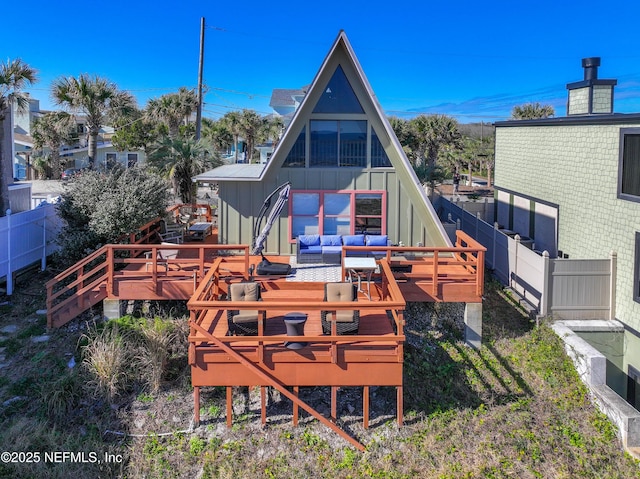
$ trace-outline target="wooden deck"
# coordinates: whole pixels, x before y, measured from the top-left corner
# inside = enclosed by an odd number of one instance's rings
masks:
[[[341,386],[359,386],[363,388],[364,427],[368,425],[368,391],[370,386],[394,386],[397,391],[397,423],[402,424],[402,383],[404,335],[403,330],[406,301],[478,303],[482,301],[484,275],[484,248],[462,232],[458,232],[458,242],[451,248],[412,248],[386,247],[386,256],[377,261],[377,269],[372,278],[370,299],[361,293],[356,303],[329,303],[323,301],[324,283],[286,281],[282,277],[249,276],[250,267],[261,260],[249,255],[248,245],[215,245],[208,241],[182,245],[108,245],[48,283],[48,323],[50,327],[60,326],[83,310],[104,299],[125,300],[187,300],[190,312],[189,361],[194,391],[194,418],[199,423],[200,388],[207,386],[227,386],[227,423],[232,421],[232,386],[259,386],[262,392],[262,420],[266,423],[265,387],[274,387],[293,402],[293,423],[297,423],[298,408],[304,409],[359,449],[365,447],[336,425],[337,388]],[[266,319],[257,336],[229,336],[226,316],[229,309],[252,309],[266,311]],[[323,335],[320,321],[320,311],[352,310],[355,304],[360,312],[360,328],[357,335],[345,336],[336,334],[334,315],[332,334]],[[328,385],[331,389],[331,417],[327,419],[297,397],[298,387]],[[229,284],[249,280],[260,282],[262,302],[237,302],[226,300]],[[287,336],[284,324],[284,314],[299,311],[309,315],[302,336]],[[307,342],[306,347],[294,351],[285,347],[287,341]],[[367,247],[345,247],[342,255],[367,252]],[[282,262],[282,257],[269,260]]]

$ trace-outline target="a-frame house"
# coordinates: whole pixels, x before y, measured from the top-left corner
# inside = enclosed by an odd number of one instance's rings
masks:
[[[301,234],[386,234],[393,243],[402,243],[408,246],[449,246],[449,240],[378,102],[345,34],[341,30],[321,66],[306,95],[268,163],[264,165],[233,164],[223,166],[195,177],[197,181],[219,183],[218,233],[220,244],[252,244],[255,217],[265,198],[280,185],[288,181],[292,184],[289,203],[272,229],[264,250],[271,254],[290,254],[294,250],[296,237]]]

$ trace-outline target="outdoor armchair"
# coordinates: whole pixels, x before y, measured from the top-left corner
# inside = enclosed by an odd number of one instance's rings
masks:
[[[229,335],[258,335],[258,322],[262,321],[263,326],[266,316],[266,311],[252,310],[228,310],[227,313]],[[229,284],[228,300],[233,301],[262,301],[260,284],[256,282],[245,282],[239,283]]]
[[[336,283],[325,283],[324,292],[324,302],[357,302],[357,285],[350,282],[340,282]],[[358,334],[360,315],[359,310],[355,309],[353,310],[340,310],[336,312],[336,328],[337,334]],[[332,311],[321,311],[321,321],[324,334],[331,334],[331,325]]]

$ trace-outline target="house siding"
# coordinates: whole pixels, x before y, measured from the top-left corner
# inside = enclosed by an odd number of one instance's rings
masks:
[[[640,126],[639,123],[505,127],[496,124],[495,187],[544,202],[558,205],[558,249],[571,258],[591,259],[607,257],[612,250],[618,252],[616,315],[620,320],[640,332],[640,304],[633,302],[633,292],[635,232],[640,230],[640,203],[617,199],[620,129]],[[508,196],[500,192],[498,218],[505,218],[503,197]]]
[[[416,245],[420,243],[432,245],[444,245],[437,230],[432,231],[427,227],[434,222],[424,220],[413,205],[415,199],[410,197],[411,189],[401,187],[401,182],[394,170],[376,171],[347,170],[343,169],[321,169],[313,170],[313,174],[306,174],[302,170],[282,168],[274,175],[259,182],[226,181],[220,183],[220,204],[218,210],[221,236],[220,241],[227,244],[251,244],[253,239],[253,222],[266,197],[280,185],[290,180],[292,190],[358,190],[362,191],[385,190],[387,205],[387,233],[393,244],[402,241],[408,245]],[[274,225],[267,239],[264,251],[268,253],[291,254],[295,253],[295,245],[289,242],[289,219],[286,206],[279,220]],[[243,215],[239,212],[253,212],[250,216]]]

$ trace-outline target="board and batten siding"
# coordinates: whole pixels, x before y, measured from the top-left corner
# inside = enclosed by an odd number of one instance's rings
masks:
[[[221,237],[219,242],[229,244],[251,244],[253,237],[253,222],[267,196],[283,183],[290,180],[292,190],[333,190],[386,191],[387,211],[387,233],[393,244],[400,241],[408,245],[416,245],[420,242],[426,245],[443,245],[439,231],[430,232],[427,226],[432,223],[423,219],[419,208],[414,208],[413,203],[423,199],[411,197],[412,188],[403,188],[395,170],[387,169],[376,171],[340,169],[311,169],[281,168],[273,178],[266,178],[262,181],[226,181],[220,183],[220,202],[218,210]],[[276,254],[291,254],[295,252],[295,245],[289,242],[288,205],[286,205],[279,219],[273,227],[267,239],[264,252]]]

